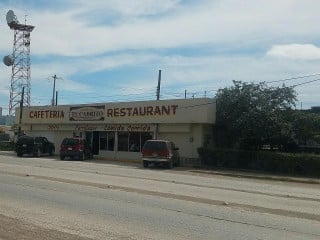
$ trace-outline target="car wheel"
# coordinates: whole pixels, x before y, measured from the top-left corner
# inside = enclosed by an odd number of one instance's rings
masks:
[[[17,152],[17,156],[20,157],[24,156],[23,155],[21,152]]]
[[[53,149],[50,149],[49,151],[49,155],[52,156],[53,156]]]
[[[148,168],[148,162],[147,161],[143,161],[143,166],[144,168]]]
[[[168,168],[171,169],[175,166],[173,166],[174,164],[172,158],[168,163]]]
[[[35,157],[40,157],[41,155],[41,150],[38,148],[34,154]]]
[[[181,166],[180,165],[180,159],[177,159],[177,161],[175,165],[177,167]]]
[[[65,159],[65,156],[61,155],[60,154],[60,159],[63,160]]]

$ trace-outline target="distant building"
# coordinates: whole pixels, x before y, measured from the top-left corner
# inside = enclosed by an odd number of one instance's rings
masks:
[[[10,116],[10,119],[9,116],[3,116],[2,113],[2,109],[0,106],[0,142],[4,141],[8,141],[11,139],[13,139],[13,135],[14,135],[13,131],[11,131],[11,125],[13,124],[14,120],[14,116]]]
[[[2,107],[0,107],[0,125],[5,125],[5,120],[2,115]]]
[[[11,115],[3,116],[2,111],[2,107],[0,107],[0,125],[5,125],[10,126],[14,124],[14,122],[15,116],[9,116]]]
[[[320,113],[320,106],[315,106],[311,107],[311,108],[310,112],[315,113]]]

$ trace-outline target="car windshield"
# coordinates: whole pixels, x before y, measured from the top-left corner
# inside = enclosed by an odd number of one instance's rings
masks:
[[[78,144],[79,140],[78,142],[78,139],[64,139],[62,143],[63,145],[67,145],[72,146]]]
[[[35,137],[35,143],[41,143],[42,141],[42,137]]]
[[[147,149],[157,150],[159,151],[166,150],[167,148],[166,143],[161,141],[147,141],[145,144],[144,148]]]
[[[33,138],[28,136],[22,136],[18,138],[18,143],[32,143],[33,142]]]

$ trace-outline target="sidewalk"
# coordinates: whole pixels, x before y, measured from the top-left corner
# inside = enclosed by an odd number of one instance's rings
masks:
[[[205,168],[201,167],[187,167],[181,166],[183,167],[173,168],[179,171],[185,171],[193,173],[197,173],[206,174],[226,176],[242,178],[248,178],[264,180],[283,181],[297,183],[320,184],[320,178],[313,177],[315,178],[300,176],[295,176],[276,174],[269,173],[263,172],[258,172],[243,170],[218,169]],[[92,162],[106,163],[110,162],[115,163],[128,164],[132,165],[141,166],[140,161],[119,161],[107,159],[99,158],[94,159],[96,160],[88,160]],[[0,155],[13,155],[16,154],[12,151],[0,151]]]
[[[235,177],[242,178],[248,178],[264,180],[282,181],[299,183],[316,184],[320,184],[320,178],[313,177],[297,176],[274,174],[266,172],[251,171],[243,169],[244,170],[240,170],[234,169],[236,170],[224,169],[213,169],[211,168],[199,167],[182,166],[177,168],[173,168],[182,171],[186,171],[194,173],[198,173],[216,175]],[[97,161],[106,162],[111,162],[115,163],[116,162],[126,164],[140,165],[141,167],[141,162],[138,160],[118,160],[104,159],[102,158]]]
[[[189,172],[208,174],[227,176],[233,177],[246,178],[265,180],[282,181],[299,183],[316,184],[320,184],[320,178],[316,178],[300,176],[293,176],[277,174],[258,172],[249,171],[243,170],[235,170],[221,169],[221,170],[198,168],[193,168],[195,169],[190,169]]]

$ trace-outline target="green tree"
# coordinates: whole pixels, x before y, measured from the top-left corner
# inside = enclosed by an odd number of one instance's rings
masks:
[[[311,113],[303,111],[296,111],[292,114],[291,118],[292,126],[292,130],[294,133],[295,137],[300,144],[306,144],[308,140],[312,140],[317,142],[319,141],[320,127],[320,116],[319,114]]]
[[[293,88],[284,86],[280,87],[269,87],[264,83],[248,83],[240,81],[233,81],[234,86],[218,90],[216,98],[217,100],[217,123],[215,128],[216,142],[218,146],[228,147],[253,148],[258,149],[264,144],[276,144],[290,137],[292,127],[284,116],[284,112],[290,112],[291,108],[295,106],[296,98],[296,94]]]

